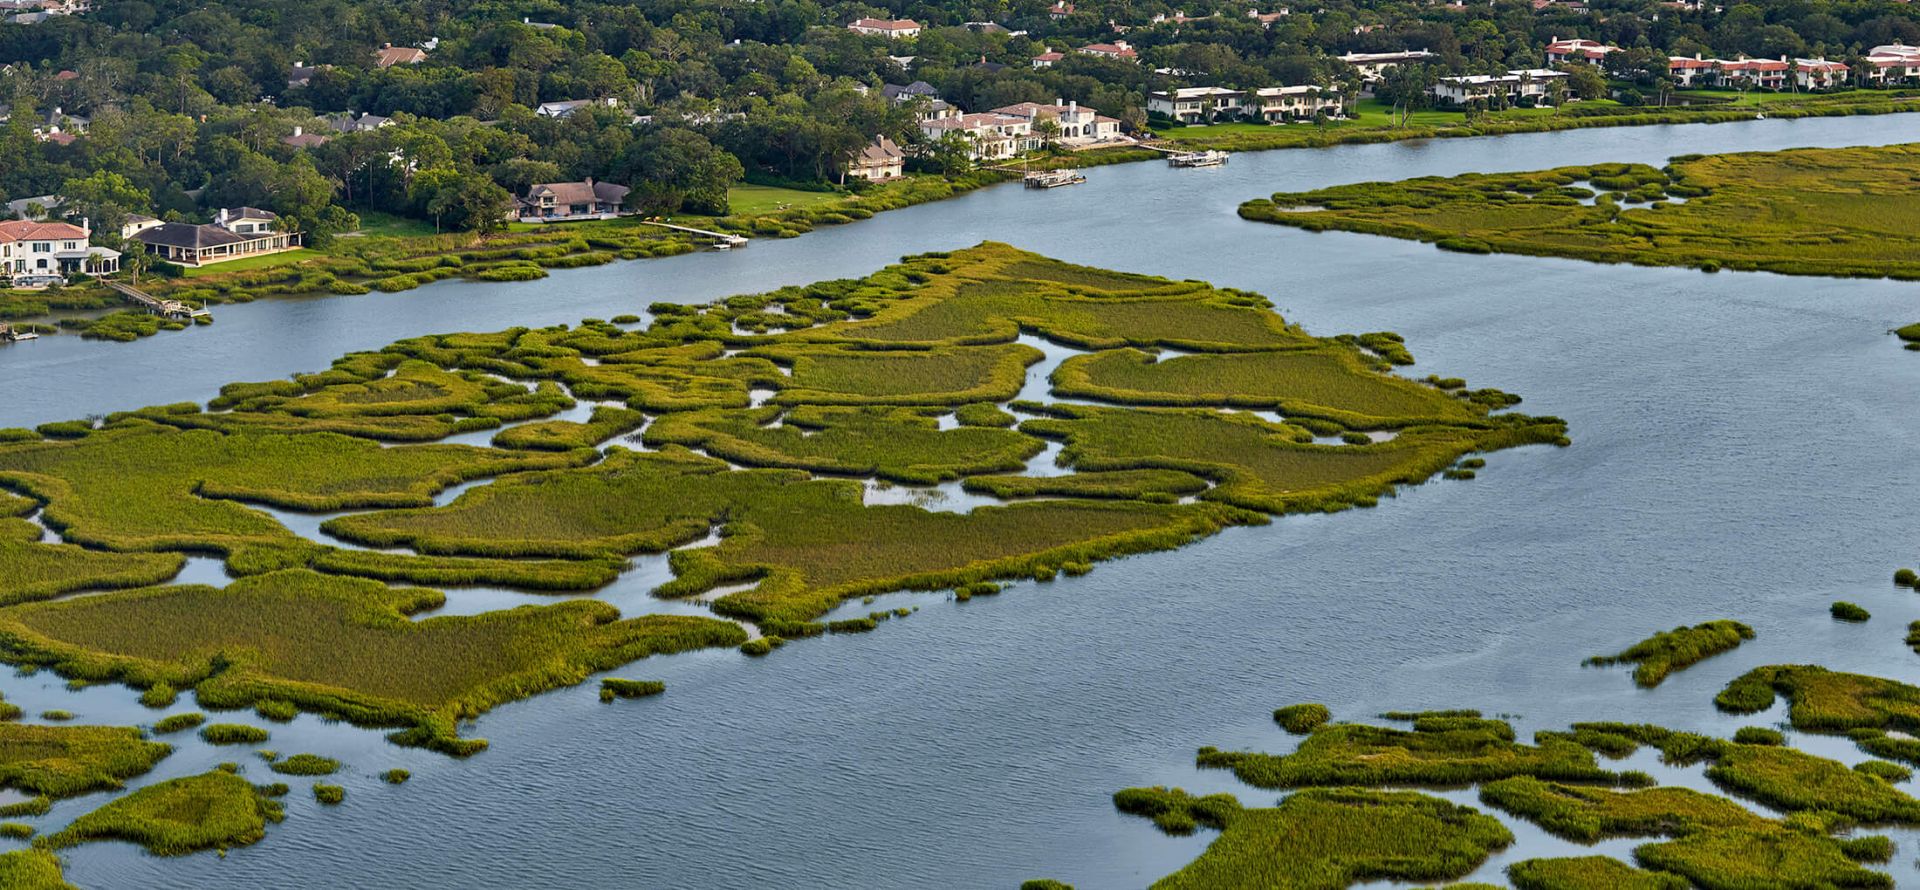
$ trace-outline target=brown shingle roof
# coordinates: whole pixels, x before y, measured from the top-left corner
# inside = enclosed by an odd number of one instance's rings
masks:
[[[557,203],[568,204],[598,202],[621,203],[630,191],[628,187],[606,182],[596,182],[591,179],[579,182],[547,183],[531,185],[526,199],[530,201],[550,192]]]

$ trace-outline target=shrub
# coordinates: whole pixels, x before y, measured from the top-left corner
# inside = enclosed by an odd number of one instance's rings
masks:
[[[1916,574],[1915,570],[1910,568],[1902,568],[1895,571],[1893,578],[1895,584],[1899,586],[1914,587],[1920,584],[1920,574]]]
[[[1830,611],[1834,619],[1851,622],[1863,622],[1869,620],[1871,616],[1867,609],[1848,601],[1836,601],[1830,607]]]
[[[1329,709],[1325,705],[1314,703],[1304,703],[1278,708],[1274,713],[1274,719],[1287,732],[1297,734],[1305,734],[1328,722],[1331,716]]]

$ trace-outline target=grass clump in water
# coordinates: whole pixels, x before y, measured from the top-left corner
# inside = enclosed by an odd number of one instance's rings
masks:
[[[315,783],[312,787],[312,792],[316,801],[325,805],[338,805],[344,801],[345,793],[344,787],[336,785],[320,783]]]
[[[310,776],[330,775],[338,770],[341,764],[334,759],[308,753],[303,753],[272,761],[269,766],[274,772],[287,775]]]
[[[617,698],[639,698],[662,694],[666,688],[666,683],[659,681],[645,681],[615,678],[603,678],[599,695],[601,701],[611,701]]]
[[[158,856],[182,855],[204,849],[222,849],[250,845],[264,837],[265,824],[282,820],[281,804],[266,797],[244,779],[223,770],[170,780],[136,790],[78,819],[68,827],[44,840],[46,847],[57,849],[93,840],[126,840],[140,845]]]
[[[1830,605],[1830,612],[1833,618],[1837,620],[1851,622],[1865,622],[1871,618],[1870,612],[1857,604],[1847,601],[1836,601]]]
[[[1647,688],[1655,687],[1669,675],[1715,655],[1730,651],[1755,635],[1752,629],[1744,624],[1729,620],[1717,620],[1689,627],[1684,626],[1660,632],[1614,655],[1591,657],[1584,663],[1590,665],[1610,665],[1622,663],[1635,663],[1634,679],[1637,685]]]
[[[1514,863],[1506,868],[1506,875],[1516,890],[1689,890],[1694,886],[1684,878],[1674,875],[1642,870],[1609,856],[1585,856],[1579,857],[1530,859]]]
[[[200,737],[210,744],[219,745],[254,744],[267,741],[271,734],[267,729],[241,724],[223,724],[209,724],[200,730]]]
[[[403,784],[408,781],[411,777],[410,771],[398,768],[386,770],[381,775],[382,780],[388,784],[397,785]]]
[[[1563,738],[1543,737],[1537,747],[1515,742],[1511,727],[1501,721],[1461,717],[1431,717],[1411,731],[1360,724],[1333,724],[1316,728],[1292,754],[1279,755],[1251,752],[1228,752],[1209,747],[1200,749],[1197,761],[1200,766],[1232,769],[1241,780],[1262,788],[1350,785],[1357,786],[1413,785],[1452,786],[1525,775],[1567,781],[1612,783],[1622,777],[1598,767],[1591,751]]]
[[[1331,719],[1331,713],[1325,705],[1314,703],[1303,703],[1283,707],[1275,710],[1274,719],[1287,732],[1297,734],[1305,734],[1326,723]]]
[[[153,725],[153,732],[157,734],[169,734],[195,728],[203,724],[206,718],[204,714],[197,712],[170,715],[159,720]]]
[[[1195,798],[1178,789],[1134,788],[1115,794],[1115,805],[1124,812],[1145,816],[1171,833],[1187,833],[1202,825],[1222,832],[1196,861],[1153,885],[1157,890],[1255,888],[1282,890],[1341,887],[1368,880],[1439,881],[1462,877],[1514,839],[1511,833],[1495,819],[1468,808],[1418,793],[1320,789],[1298,792],[1272,808],[1244,809],[1230,794]]]

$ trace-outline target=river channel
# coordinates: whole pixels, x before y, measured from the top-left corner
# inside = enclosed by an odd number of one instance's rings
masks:
[[[1156,163],[1090,169],[1088,184],[1038,193],[1005,186],[741,250],[562,271],[533,284],[440,283],[402,294],[271,300],[217,308],[214,326],[117,345],[53,336],[0,349],[0,427],[213,396],[219,384],[321,369],[339,354],[425,333],[566,322],[870,272],[904,254],[998,240],[1070,261],[1257,290],[1313,333],[1399,331],[1427,372],[1523,394],[1523,411],[1567,418],[1574,446],[1496,452],[1475,481],[1426,483],[1372,508],[1235,529],[1181,550],[1099,564],[1092,573],[957,604],[941,594],[902,594],[845,610],[920,606],[875,632],[797,642],[762,660],[722,650],[646,660],[613,675],[667,681],[667,695],[603,705],[592,683],[500,707],[466,730],[493,745],[468,761],[387,745],[376,733],[306,717],[273,728],[272,748],[345,759],[346,804],[322,809],[299,786],[264,842],[219,856],[155,859],[126,844],[92,844],[68,851],[68,879],[83,887],[1007,887],[1045,875],[1088,889],[1140,887],[1190,861],[1215,835],[1175,838],[1113,810],[1110,794],[1123,787],[1167,783],[1269,806],[1278,796],[1192,766],[1197,745],[1284,751],[1291,743],[1269,719],[1276,705],[1321,700],[1346,720],[1390,709],[1469,707],[1512,716],[1523,735],[1585,719],[1633,720],[1720,733],[1782,719],[1778,712],[1737,719],[1713,711],[1711,693],[1754,664],[1808,661],[1920,683],[1920,661],[1900,639],[1920,599],[1887,583],[1893,568],[1920,563],[1920,354],[1902,351],[1887,330],[1920,319],[1920,284],[1594,265],[1553,259],[1449,254],[1420,243],[1241,222],[1233,211],[1246,198],[1347,182],[1612,161],[1660,162],[1674,154],[1920,141],[1920,115],[1600,130],[1241,154],[1221,169],[1173,170]],[[1584,655],[1617,650],[1655,630],[1721,617],[1751,623],[1758,639],[1642,692],[1623,670],[1582,669]],[[155,716],[119,686],[72,691],[45,674],[0,679],[0,691],[31,713],[63,707],[84,722],[149,723]],[[242,759],[255,782],[269,777],[258,758],[188,740],[148,781]],[[1473,878],[1497,881],[1504,862],[1583,849],[1508,820],[1522,840]],[[1920,833],[1892,832],[1902,846],[1889,868],[1902,885],[1920,885]],[[1864,626],[1831,622],[1825,606],[1845,597],[1875,613]],[[66,800],[35,824],[53,830],[105,798]],[[1809,750],[1855,762],[1864,756],[1830,739],[1794,738]],[[389,788],[375,777],[390,766],[412,770],[412,782]],[[1697,769],[1660,776],[1698,784]]]

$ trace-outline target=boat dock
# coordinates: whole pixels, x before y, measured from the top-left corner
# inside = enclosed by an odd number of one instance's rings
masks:
[[[210,311],[204,308],[196,309],[181,301],[159,299],[122,282],[108,281],[107,286],[120,293],[130,302],[152,314],[171,319],[189,320],[194,318],[211,316]]]
[[[715,239],[715,247],[721,249],[728,249],[747,246],[749,239],[741,235],[711,231],[677,224],[648,220],[644,220],[641,224],[656,226]]]
[[[9,343],[37,339],[40,335],[34,331],[17,329],[12,323],[0,322],[0,343]]]

